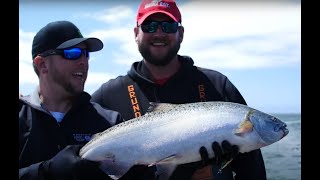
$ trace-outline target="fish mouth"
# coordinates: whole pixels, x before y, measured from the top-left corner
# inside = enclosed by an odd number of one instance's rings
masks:
[[[286,124],[284,127],[283,125],[281,129],[283,133],[283,134],[282,138],[286,136],[289,132],[290,131],[286,128]]]
[[[277,132],[282,131],[283,134],[281,138],[285,137],[289,132],[288,128],[287,130],[287,125],[284,123],[280,123],[278,124],[274,127],[274,131]]]

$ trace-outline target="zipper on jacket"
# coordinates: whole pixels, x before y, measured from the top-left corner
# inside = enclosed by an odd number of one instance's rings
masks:
[[[57,146],[59,152],[61,149],[61,145],[59,144]]]

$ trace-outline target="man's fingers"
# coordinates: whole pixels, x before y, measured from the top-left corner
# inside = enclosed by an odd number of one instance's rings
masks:
[[[231,144],[227,141],[223,141],[221,144],[223,151],[223,157],[225,161],[229,161],[232,157],[233,153],[233,150]]]
[[[239,147],[237,145],[233,145],[232,148],[233,149],[232,158],[233,158],[239,154]]]
[[[203,147],[200,147],[199,151],[202,161],[202,165],[206,165],[207,164],[209,160],[208,153],[206,148],[202,146]]]
[[[233,158],[238,154],[239,150],[238,146],[234,145],[232,146],[228,141],[224,141],[222,142],[223,156],[224,160],[227,161],[231,160]]]
[[[221,164],[221,160],[223,153],[223,152],[218,142],[213,142],[212,144],[212,148],[214,152],[215,156],[215,158],[214,156],[217,165],[220,166]]]

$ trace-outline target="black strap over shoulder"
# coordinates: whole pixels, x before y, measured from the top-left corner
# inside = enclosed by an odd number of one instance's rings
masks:
[[[214,76],[210,75],[206,72],[204,68],[197,67],[198,76],[199,82],[198,89],[199,93],[200,101],[222,101],[223,99],[223,89],[220,82],[218,82],[218,79]]]
[[[149,101],[143,93],[139,87],[136,82],[133,81],[130,77],[131,76],[126,76],[123,80],[127,90],[128,96],[130,100],[130,108],[135,118],[141,116],[146,113],[150,105],[149,106]]]

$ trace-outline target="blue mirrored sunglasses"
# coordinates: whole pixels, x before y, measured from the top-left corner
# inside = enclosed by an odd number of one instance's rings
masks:
[[[59,50],[58,49],[45,51],[45,52],[40,54],[40,56],[44,57],[52,55],[61,55],[66,59],[71,60],[75,60],[79,59],[82,55],[85,55],[89,60],[89,54],[88,50],[79,48],[77,47],[67,49]]]
[[[160,25],[163,32],[168,33],[176,33],[178,29],[181,25],[180,23],[176,22],[156,21],[145,21],[140,25],[143,32],[148,33],[153,33],[157,31],[159,25]]]

